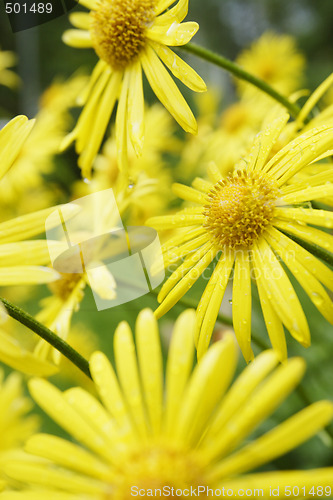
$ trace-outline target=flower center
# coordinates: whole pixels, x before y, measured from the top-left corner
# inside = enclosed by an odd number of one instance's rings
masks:
[[[155,0],[100,0],[96,11],[91,12],[92,19],[91,28],[92,39],[95,50],[99,57],[109,64],[114,70],[123,69],[137,57],[145,45],[146,40],[145,35],[145,28],[153,21],[154,15]]]
[[[62,278],[53,282],[48,285],[53,294],[54,294],[64,301],[66,301],[71,294],[78,283],[82,279],[82,275],[78,273],[60,273]]]
[[[172,488],[174,488],[174,497],[178,489],[178,498],[183,498],[182,492],[187,489],[201,486],[206,484],[198,459],[195,455],[184,450],[175,449],[170,446],[162,445],[164,446],[149,446],[131,454],[124,462],[119,464],[119,474],[115,475],[117,483],[113,482],[111,495],[113,500],[127,500],[133,497],[133,487],[135,487],[135,491],[140,498],[162,497],[166,495],[165,491],[169,489],[171,497]]]
[[[271,221],[274,215],[275,204],[280,192],[273,181],[261,176],[243,171],[238,171],[215,184],[208,195],[210,201],[205,207],[204,214],[206,218],[204,226],[211,234],[213,240],[221,249],[226,247],[231,249],[240,248],[250,248],[254,242],[260,237],[266,227]]]

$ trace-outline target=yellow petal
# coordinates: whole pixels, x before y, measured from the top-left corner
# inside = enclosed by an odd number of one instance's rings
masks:
[[[331,421],[333,414],[333,406],[331,402],[325,401],[320,401],[299,412],[258,439],[243,448],[228,458],[222,461],[212,472],[213,478],[229,477],[234,474],[240,474],[258,467],[273,460],[295,448],[310,438]]]
[[[167,216],[163,216],[153,217],[147,220],[146,224],[158,230],[170,229],[174,229],[178,227],[194,226],[201,225],[205,219],[204,215],[184,215],[184,213],[180,213]]]
[[[171,50],[167,46],[156,43],[151,43],[158,56],[173,74],[177,78],[181,80],[183,84],[190,88],[192,90],[198,92],[205,92],[207,89],[205,82],[202,79],[195,71],[176,54]]]
[[[165,432],[170,435],[175,431],[176,423],[178,420],[179,408],[183,400],[183,396],[192,370],[194,353],[194,347],[193,336],[195,316],[194,310],[186,310],[178,317],[175,323],[172,336],[167,360],[166,377],[166,385],[165,408],[164,418]]]
[[[280,361],[284,361],[287,357],[287,349],[285,336],[284,331],[283,324],[274,309],[268,297],[264,287],[260,273],[256,274],[256,282],[258,290],[260,302],[266,326],[271,343],[273,348],[277,354]]]
[[[110,413],[116,420],[120,429],[125,433],[131,434],[132,430],[132,425],[123,395],[119,385],[118,379],[113,368],[104,354],[100,352],[94,352],[90,359],[90,370],[98,391],[100,397],[104,405]]]
[[[251,346],[251,306],[252,302],[251,295],[251,272],[248,252],[242,250],[236,253],[233,285],[232,308],[233,320],[233,324],[236,336],[244,357],[247,362],[253,359],[254,355]]]
[[[12,165],[20,152],[23,145],[30,133],[36,120],[28,120],[26,116],[19,115],[13,119],[0,130],[0,180]]]
[[[139,315],[136,324],[136,341],[141,379],[143,387],[144,396],[153,433],[156,434],[160,431],[162,415],[163,387],[163,367],[161,349],[157,322],[151,310],[145,308]]]
[[[36,264],[43,265],[50,263],[50,257],[49,248],[59,249],[63,248],[62,243],[55,241],[36,240],[32,241],[27,241],[11,243],[0,245],[0,266],[27,265],[32,265]]]
[[[115,332],[114,339],[114,348],[117,372],[119,380],[121,386],[133,420],[141,436],[146,436],[148,431],[143,398],[140,385],[140,381],[132,332],[128,324],[123,320],[118,326]]]
[[[72,47],[77,48],[89,48],[93,47],[90,31],[87,30],[71,29],[65,31],[62,36],[63,42]]]
[[[46,267],[38,266],[15,266],[11,267],[0,267],[0,282],[1,286],[20,285],[28,285],[33,284],[48,283],[59,279],[59,274],[54,270]]]
[[[205,454],[206,460],[212,460],[217,457],[223,457],[232,451],[248,435],[263,421],[270,415],[289,394],[299,382],[303,375],[305,370],[305,362],[300,358],[294,358],[286,364],[279,367],[275,371],[255,392],[247,401],[242,408],[242,411],[237,413],[231,421],[227,422],[216,437],[205,450]]]
[[[179,410],[178,419],[176,425],[175,436],[180,440],[193,446],[200,438],[213,411],[229,385],[234,373],[236,367],[237,355],[236,345],[232,335],[227,335],[224,340],[214,344],[195,368],[189,383]]]
[[[90,22],[91,18],[89,14],[84,12],[74,12],[69,14],[69,20],[74,27],[83,30],[89,30],[90,26]]]
[[[68,473],[67,469],[51,469],[47,464],[15,461],[9,462],[8,461],[4,467],[5,473],[16,480],[35,485],[58,489],[59,487],[68,492],[77,493],[103,494],[105,490],[105,487],[103,483],[85,476],[73,473]]]
[[[211,242],[207,241],[206,235],[203,235],[195,238],[189,242],[185,243],[176,249],[172,249],[167,255],[163,255],[165,266],[168,267],[178,261],[181,257],[187,256],[186,258],[169,277],[164,283],[158,295],[158,302],[162,302],[167,295],[171,290],[188,272],[193,266],[197,264],[202,257],[212,248]]]
[[[175,21],[180,22],[185,18],[188,12],[188,0],[179,0],[176,5],[161,15],[160,15],[155,19],[154,23],[161,24],[165,24],[170,23]],[[166,2],[160,2],[157,8],[161,13],[160,9],[163,3],[165,4]],[[170,5],[172,4],[174,0],[173,1],[167,0],[167,3]]]
[[[158,15],[165,10],[172,4],[173,4],[175,0],[158,0],[155,9],[155,14]]]
[[[84,474],[85,475],[95,477],[102,480],[107,480],[109,473],[109,466],[100,460],[95,456],[77,445],[59,437],[45,434],[36,434],[27,441],[25,448],[27,452],[50,460],[54,463],[59,465]]]
[[[26,350],[19,343],[19,342],[6,332],[0,329],[0,360],[15,370],[17,370],[30,375],[47,377],[53,375],[58,372],[58,368],[53,364],[41,359],[33,353]]]
[[[170,27],[169,23],[167,26],[155,24],[151,27],[147,29],[146,34],[147,38],[158,43],[167,45],[172,46],[181,46],[187,44],[192,38],[199,29],[199,25],[195,22],[187,22],[181,23],[173,22]]]
[[[276,141],[280,135],[289,118],[289,114],[282,111],[281,115],[266,126],[263,131],[258,134],[255,138],[253,146],[249,156],[247,159],[249,163],[247,167],[247,171],[266,171],[266,161]]]
[[[333,271],[321,261],[308,251],[295,242],[293,240],[276,229],[271,226],[269,233],[285,251],[288,251],[294,254],[299,262],[322,283],[330,290],[333,291]]]
[[[281,498],[293,497],[293,487],[295,487],[295,494],[300,498],[315,498],[322,497],[324,491],[326,496],[330,496],[332,491],[332,480],[333,468],[324,468],[320,469],[293,471],[280,471],[276,472],[272,471],[261,473],[246,475],[229,480],[223,480],[221,484],[216,486],[231,490],[235,493],[233,498],[240,499],[244,499],[243,492],[247,491],[251,494],[246,498],[258,498],[258,496],[265,498],[271,497],[274,489],[274,494]],[[241,494],[237,495],[240,490]]]
[[[93,267],[87,271],[87,277],[89,284],[94,292],[98,294],[103,300],[111,300],[115,299],[117,295],[116,290],[117,286],[114,278],[107,267],[101,263],[99,265],[95,262]]]
[[[220,258],[206,287],[198,305],[197,309],[195,331],[195,340],[197,347],[197,354],[199,361],[207,350],[221,305],[223,298],[230,276],[234,261],[234,257],[233,252],[225,252]]]
[[[157,97],[185,131],[195,134],[197,131],[197,126],[196,121],[188,105],[174,82],[153,49],[148,45],[145,51],[141,56],[142,65],[150,85]]]
[[[309,201],[313,200],[327,196],[333,196],[333,184],[324,184],[322,185],[300,189],[300,190],[283,196],[282,202],[286,204],[295,204]],[[311,183],[312,179],[308,179],[310,181],[306,181]]]
[[[71,202],[70,204],[64,205],[59,205],[25,215],[0,223],[0,229],[1,243],[8,243],[30,238],[32,236],[45,232],[45,223],[48,216],[55,212],[61,211],[63,217],[65,221],[78,214],[80,208]],[[59,218],[55,217],[52,219],[48,219],[47,224],[47,229],[51,229],[59,224]]]
[[[311,243],[315,242],[315,244],[325,249],[330,251],[333,247],[333,236],[325,232],[318,229],[295,222],[289,221],[289,222],[281,220],[276,219],[274,222],[274,226],[278,228],[291,234],[296,236],[302,240]]]
[[[243,406],[247,404],[252,395],[257,388],[273,369],[277,366],[278,360],[275,352],[271,350],[267,350],[258,355],[253,362],[249,364],[237,378],[221,402],[208,429],[207,433],[203,440],[203,448],[208,444],[214,442],[217,436],[237,414],[241,414]]]
[[[306,118],[317,103],[320,99],[333,83],[333,73],[326,78],[315,90],[310,96],[301,110],[297,117],[296,122],[300,125],[302,125]]]
[[[129,130],[131,141],[137,156],[140,156],[142,152],[144,139],[144,97],[142,79],[142,70],[140,62],[136,61],[130,69],[130,80],[128,92],[128,112]]]
[[[307,270],[297,259],[297,256],[291,251],[285,251],[273,237],[272,238],[269,232],[266,237],[267,240],[278,255],[279,255],[295,277],[306,292],[314,304],[326,319],[333,325],[333,302],[323,287],[314,275]]]
[[[81,167],[83,176],[89,178],[91,173],[91,167],[100,147],[112,113],[118,94],[121,82],[121,72],[114,72],[111,76],[100,98],[99,102],[96,106],[95,114],[93,123],[90,124],[91,127],[88,141],[85,145],[79,161],[79,166]]]
[[[49,500],[73,500],[73,494],[71,493],[55,492],[54,489],[48,489],[46,490],[42,489],[38,489],[38,491],[27,491],[23,490],[18,492],[16,491],[7,491],[2,493],[2,500],[45,500],[46,498]]]
[[[304,312],[293,287],[287,275],[282,266],[269,246],[263,239],[260,243],[260,251],[256,250],[256,245],[253,249],[252,254],[254,258],[254,265],[256,268],[256,273],[261,273],[262,281],[264,287],[268,298],[271,302],[280,319],[286,326],[294,338],[299,342],[306,347],[310,345],[310,333]]]
[[[333,213],[326,210],[322,210],[306,208],[276,208],[274,214],[276,218],[286,220],[290,220],[299,222],[303,222],[324,227],[331,228],[333,227]]]
[[[177,183],[172,184],[172,190],[175,195],[183,199],[184,200],[193,202],[199,204],[203,205],[207,203],[207,196],[204,194],[195,189],[185,185]]]
[[[128,172],[128,155],[127,144],[128,122],[128,94],[130,82],[130,71],[125,71],[120,93],[119,101],[117,110],[116,119],[116,134],[117,156],[118,166],[121,171]]]
[[[62,393],[56,387],[44,380],[40,379],[32,379],[29,383],[29,389],[31,394],[40,407],[57,423],[73,436],[77,440],[98,454],[110,460],[113,455],[108,442],[103,437],[101,433],[97,431],[88,424],[82,415],[79,414],[68,402]]]
[[[212,250],[208,250],[203,256],[185,275],[173,288],[166,297],[160,305],[155,312],[155,317],[159,318],[171,309],[178,301],[192,286],[198,279],[202,273],[211,262],[214,258],[216,254],[216,250],[213,248]]]

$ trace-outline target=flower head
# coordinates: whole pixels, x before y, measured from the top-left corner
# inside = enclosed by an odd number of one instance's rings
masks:
[[[297,49],[294,38],[289,35],[278,35],[271,32],[265,32],[258,40],[254,41],[250,48],[242,52],[237,59],[238,64],[248,71],[266,82],[275,89],[287,96],[298,89],[303,77],[305,62],[305,58]],[[240,80],[236,82],[242,95],[262,97],[256,88]]]
[[[45,231],[45,219],[54,209],[54,207],[19,217],[0,223],[0,286],[22,284],[45,283],[53,280],[59,276],[55,271],[41,266],[49,262],[49,254],[45,240],[25,241],[32,237]],[[17,116],[8,123],[0,132],[0,179],[5,175],[15,162],[31,131],[35,120],[29,120],[24,116]]]
[[[308,204],[314,199],[333,195],[332,168],[291,184],[292,179],[305,168],[319,159],[331,154],[333,129],[327,124],[309,130],[288,143],[271,158],[271,151],[286,126],[288,116],[282,112],[256,138],[251,152],[239,163],[235,172],[224,178],[214,164],[209,167],[210,182],[199,178],[195,179],[192,188],[178,184],[174,185],[174,192],[185,200],[194,202],[197,206],[186,208],[177,214],[152,218],[147,222],[157,229],[184,228],[182,232],[164,244],[165,267],[184,259],[163,285],[158,298],[161,303],[155,314],[159,317],[169,310],[189,289],[216,257],[217,263],[198,306],[196,325],[196,340],[199,358],[207,349],[225,291],[233,271],[233,294],[232,298],[233,320],[236,335],[246,360],[253,358],[251,346],[251,280],[257,285],[261,304],[270,340],[282,360],[287,356],[283,325],[304,347],[310,344],[309,328],[300,302],[285,270],[285,265],[299,282],[318,309],[329,322],[333,323],[333,304],[325,288],[333,290],[333,273],[327,266],[296,242],[294,238],[314,243],[327,250],[333,243],[332,235],[315,227],[332,228],[333,224],[332,212],[314,209]]]
[[[15,72],[9,69],[16,64],[16,57],[14,53],[10,51],[2,51],[0,48],[0,84],[10,88],[14,88],[18,86],[21,81]]]
[[[40,406],[80,444],[76,444],[63,438],[44,434],[37,434],[27,441],[26,450],[39,459],[11,460],[4,466],[7,475],[34,488],[16,493],[16,499],[63,498],[70,500],[84,495],[87,500],[128,499],[136,486],[141,496],[155,496],[154,491],[166,487],[182,490],[202,486],[214,489],[233,488],[248,481],[257,487],[264,488],[266,498],[270,489],[288,476],[292,484],[330,485],[332,468],[309,471],[283,471],[252,474],[248,472],[282,455],[305,441],[330,421],[333,414],[333,404],[327,401],[314,403],[255,440],[244,443],[244,439],[268,417],[297,385],[304,372],[304,361],[298,357],[277,368],[278,360],[273,350],[262,353],[229,388],[236,366],[237,350],[232,335],[226,335],[224,340],[213,345],[192,373],[194,349],[193,340],[194,311],[186,311],[179,317],[174,328],[166,370],[166,381],[163,383],[163,364],[157,325],[151,311],[143,310],[138,317],[134,341],[131,330],[126,322],[122,322],[115,331],[114,344],[116,371],[101,352],[95,352],[90,359],[90,369],[100,401],[81,388],[72,388],[63,393],[45,380],[35,379],[30,382],[30,391]],[[3,495],[4,500],[11,498],[9,492]]]
[[[179,0],[175,6],[166,11],[175,0],[89,0],[81,3],[90,8],[90,13],[73,13],[70,17],[72,24],[79,29],[65,32],[63,41],[75,47],[93,47],[100,59],[95,68],[82,99],[85,106],[76,126],[65,142],[64,146],[76,139],[76,150],[80,154],[79,164],[85,177],[90,177],[92,163],[99,149],[117,99],[119,100],[116,118],[116,132],[118,163],[120,168],[127,166],[127,138],[128,134],[137,156],[142,152],[144,134],[144,102],[142,80],[143,70],[156,96],[186,131],[195,133],[197,129],[196,121],[190,109],[165,67],[191,89],[200,92],[206,90],[205,84],[195,71],[178,56],[172,52],[169,46],[180,46],[186,44],[198,30],[197,22],[182,22],[188,12],[188,0]]]

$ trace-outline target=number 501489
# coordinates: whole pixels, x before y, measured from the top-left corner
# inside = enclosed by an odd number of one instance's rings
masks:
[[[38,3],[34,3],[31,5],[27,5],[27,3],[22,3],[24,4],[18,3],[6,2],[5,7],[6,5],[6,13],[9,14],[27,14],[25,13],[42,14],[46,13],[48,14],[52,13],[52,3],[47,3],[45,4],[40,2]]]

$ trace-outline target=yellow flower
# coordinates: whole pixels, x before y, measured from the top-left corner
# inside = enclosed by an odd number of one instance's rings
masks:
[[[55,204],[59,195],[54,185],[45,182],[44,175],[52,172],[54,165],[54,158],[59,152],[60,144],[69,129],[71,119],[68,108],[74,105],[76,95],[86,82],[86,76],[74,76],[65,82],[52,84],[41,96],[40,108],[35,118],[35,124],[31,133],[23,145],[13,167],[9,170],[0,187],[1,219],[19,215],[29,210],[38,210]]]
[[[333,194],[333,169],[329,170],[324,180],[320,173],[292,185],[287,184],[297,173],[320,158],[331,153],[333,128],[326,126],[318,127],[298,137],[289,143],[269,160],[270,153],[275,141],[281,134],[288,120],[288,115],[284,113],[273,120],[256,138],[251,152],[227,178],[222,178],[219,170],[212,165],[208,170],[210,181],[195,179],[191,187],[175,184],[174,193],[188,201],[195,202],[197,206],[187,208],[175,215],[156,217],[146,222],[159,230],[182,227],[182,232],[164,244],[164,262],[166,267],[182,258],[181,263],[164,284],[158,297],[161,304],[156,311],[156,317],[162,316],[186,293],[216,257],[217,263],[198,305],[196,324],[196,341],[199,358],[206,352],[226,288],[233,272],[233,289],[232,306],[235,332],[246,361],[252,359],[251,338],[251,280],[257,285],[261,304],[270,340],[280,359],[284,359],[287,354],[283,325],[287,328],[293,337],[306,347],[310,344],[309,328],[301,305],[281,261],[297,279],[317,308],[329,322],[333,324],[333,304],[324,287],[333,290],[333,272],[323,263],[291,239],[289,235],[326,249],[332,248],[333,236],[315,227],[333,228],[333,212],[312,209],[308,203],[314,199]]]
[[[5,477],[3,473],[3,468],[7,461],[18,453],[19,448],[23,445],[24,441],[38,430],[39,426],[39,420],[37,416],[28,414],[32,408],[32,404],[31,400],[24,396],[22,382],[22,378],[18,373],[12,372],[5,380],[3,371],[0,367],[0,403],[1,407],[0,428],[0,488]]]
[[[106,141],[100,155],[98,155],[94,164],[94,177],[89,184],[82,181],[77,182],[74,189],[75,195],[83,196],[92,192],[97,192],[111,187],[117,199],[117,203],[122,205],[122,211],[126,211],[126,215],[129,219],[131,225],[142,225],[151,215],[158,215],[164,212],[171,197],[171,175],[166,166],[164,155],[170,153],[179,152],[182,143],[173,135],[174,129],[171,117],[162,106],[156,104],[146,109],[145,122],[146,138],[141,156],[137,157],[131,146],[128,151],[128,171],[126,175],[118,169],[116,140],[112,136]]]
[[[14,71],[8,69],[16,64],[16,57],[14,53],[10,51],[2,51],[0,48],[0,84],[10,88],[14,88],[18,86],[21,81]]]
[[[271,32],[265,32],[259,39],[254,42],[249,49],[243,51],[235,61],[246,70],[263,80],[278,91],[287,96],[299,88],[302,81],[305,64],[305,58],[297,49],[294,38],[288,35],[278,35]],[[248,96],[267,97],[255,87],[240,80],[236,80],[240,93]]]
[[[0,286],[19,284],[43,283],[52,281],[58,277],[55,271],[41,266],[49,262],[49,253],[45,240],[23,241],[45,231],[45,218],[55,209],[53,207],[44,210],[19,217],[0,223]],[[34,123],[33,119],[29,121],[23,116],[17,116],[8,123],[0,132],[0,180],[14,163],[30,133]]]
[[[4,323],[0,325],[0,361],[14,369],[29,375],[42,376],[49,376],[53,375],[58,371],[56,366],[37,356],[33,351],[33,345],[36,341],[31,334],[31,332],[17,322],[8,317]]]
[[[302,471],[282,471],[247,474],[252,470],[292,450],[315,434],[333,418],[333,404],[328,401],[316,402],[254,440],[248,442],[247,437],[273,412],[298,384],[304,372],[305,364],[301,358],[294,358],[280,367],[275,352],[268,351],[258,356],[229,388],[237,363],[237,349],[232,334],[213,345],[192,372],[194,350],[193,339],[194,311],[186,311],[179,317],[174,328],[167,364],[165,385],[163,381],[163,363],[157,324],[151,311],[146,309],[140,313],[136,324],[135,343],[129,325],[125,322],[120,323],[115,333],[114,344],[116,372],[102,352],[95,352],[90,359],[90,369],[100,401],[79,387],[62,392],[44,379],[32,379],[29,385],[32,396],[45,412],[80,444],[52,435],[38,434],[29,439],[25,451],[37,456],[39,460],[11,460],[4,466],[7,476],[26,484],[35,489],[3,494],[2,499],[43,500],[47,498],[69,500],[84,498],[88,500],[124,500],[130,498],[132,493],[140,490],[143,497],[154,496],[154,490],[165,487],[184,490],[190,488],[233,489],[233,497],[240,498],[239,489],[245,485],[263,489],[263,497],[268,498],[269,487],[283,486],[288,477],[288,484],[310,487],[319,485],[325,487],[331,484],[333,468]]]
[[[70,15],[70,20],[77,29],[64,32],[64,41],[69,45],[80,48],[93,47],[99,58],[83,97],[85,107],[73,131],[65,142],[64,147],[76,139],[76,150],[80,154],[79,163],[84,177],[90,177],[92,163],[99,149],[117,99],[119,100],[116,118],[116,136],[119,167],[125,166],[127,158],[127,134],[138,156],[142,151],[144,136],[144,100],[142,82],[142,71],[144,71],[150,85],[157,97],[185,130],[196,134],[197,127],[195,119],[190,109],[164,65],[187,86],[195,91],[206,91],[206,86],[198,74],[168,47],[180,46],[189,42],[198,29],[198,24],[193,22],[182,22],[188,12],[188,0],[179,0],[173,8],[166,10],[175,0],[81,0],[81,4],[90,9],[90,13],[74,13]]]
[[[111,301],[117,298],[117,282],[107,266],[109,255],[104,259],[97,238],[108,234],[114,229],[119,229],[119,215],[122,220],[123,213],[127,206],[127,200],[123,200],[122,191],[118,191],[113,198],[110,194],[93,196],[90,207],[91,220],[84,219],[85,228],[78,229],[77,225],[71,235],[71,243],[75,245],[89,240],[94,243],[90,247],[86,247],[84,267],[75,272],[75,267],[70,260],[66,263],[69,267],[67,272],[60,271],[57,276],[48,286],[53,295],[43,298],[40,303],[41,308],[35,318],[53,331],[63,339],[67,340],[73,314],[79,310],[80,304],[84,296],[84,291],[87,284],[91,287],[92,291],[102,300]],[[41,338],[33,352],[42,359],[48,359],[51,352],[53,361],[58,364],[61,356],[59,352]],[[128,254],[128,249],[126,241],[121,241],[118,246],[111,244],[111,252],[119,252],[120,256],[124,250],[123,243],[126,247],[124,252]],[[68,205],[67,209],[78,207],[74,202]],[[63,243],[59,241],[61,252],[64,251]]]

